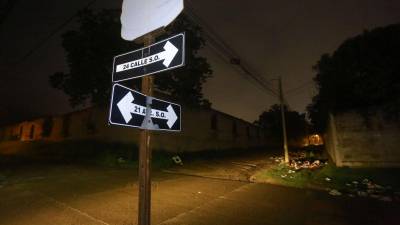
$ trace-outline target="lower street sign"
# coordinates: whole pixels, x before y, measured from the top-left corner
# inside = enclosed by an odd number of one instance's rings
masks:
[[[157,130],[180,131],[181,127],[181,109],[180,105],[175,104],[148,96],[118,84],[114,84],[113,86],[110,111],[109,116],[109,123],[111,124],[132,127],[136,127],[151,130]]]

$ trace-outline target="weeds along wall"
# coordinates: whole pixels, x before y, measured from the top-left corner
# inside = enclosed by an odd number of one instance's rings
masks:
[[[368,121],[357,113],[353,112],[347,112],[335,115],[330,115],[327,132],[325,136],[325,146],[328,153],[337,166],[364,167],[400,167],[400,128],[399,124],[385,121],[382,115],[371,116]]]
[[[182,117],[182,128],[181,132],[152,131],[152,149],[174,152],[195,151],[208,150],[249,148],[265,146],[267,143],[265,134],[255,125],[221,112],[211,109],[189,109],[183,106]],[[88,139],[112,142],[129,143],[138,143],[140,129],[114,126],[108,125],[108,108],[93,107],[87,109],[63,115],[41,118],[30,121],[26,121],[0,128],[0,140],[5,141],[50,141],[54,142],[66,140],[88,140]]]

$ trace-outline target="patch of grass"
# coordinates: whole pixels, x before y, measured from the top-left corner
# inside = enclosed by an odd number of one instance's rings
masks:
[[[350,183],[354,181],[361,183],[363,179],[367,179],[377,184],[385,186],[390,186],[396,189],[400,189],[400,177],[398,176],[400,169],[359,168],[339,167],[329,164],[321,168],[312,170],[308,169],[304,169],[297,171],[294,173],[289,173],[290,167],[284,164],[275,164],[268,168],[260,171],[255,175],[256,180],[280,184],[283,185],[304,188],[310,186],[322,188],[332,188],[340,190],[347,189],[346,183]],[[327,182],[326,177],[331,180]]]
[[[292,169],[286,165],[282,163],[283,164],[278,164],[267,169],[260,171],[256,174],[257,180],[263,180],[269,182],[295,187],[301,188],[305,187],[311,178],[312,176],[312,172],[305,170],[293,173],[288,172]]]
[[[0,160],[3,166],[6,165],[16,165],[14,166],[39,163],[37,164],[57,164],[64,163],[68,164],[72,163],[85,164],[92,164],[104,166],[138,168],[138,147],[134,144],[127,144],[111,142],[105,142],[94,140],[85,140],[83,141],[43,142],[45,141],[18,143],[20,149],[17,154],[6,156],[0,156]],[[152,169],[159,169],[171,166],[172,164],[171,154],[169,153],[153,150],[152,165]]]

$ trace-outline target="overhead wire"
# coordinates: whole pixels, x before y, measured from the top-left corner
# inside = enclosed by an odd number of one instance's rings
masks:
[[[241,58],[239,56],[211,27],[202,18],[198,16],[194,9],[190,0],[187,0],[186,8],[185,12],[188,17],[202,28],[204,35],[205,39],[213,46],[212,50],[220,51],[216,54],[223,54],[226,59],[225,60],[230,64],[235,65],[240,68],[242,72],[246,77],[251,79],[257,84],[261,86],[267,94],[277,97],[278,95],[277,91],[272,88],[270,84],[266,81],[264,77],[261,76],[256,73],[254,73],[250,66]]]
[[[285,95],[288,95],[298,92],[298,91],[308,87],[313,84],[313,81],[308,81],[300,85],[285,92]]]
[[[78,16],[79,12],[83,9],[80,9],[68,18],[58,26],[42,39],[37,42],[29,51],[16,62],[17,65],[23,62],[32,55],[39,49],[55,35],[70,23],[74,20],[74,18]],[[86,9],[93,5],[97,0],[92,0],[86,4],[83,8],[84,9]]]
[[[210,43],[212,47],[211,49],[215,52],[228,63],[238,66],[245,75],[246,80],[250,81],[261,86],[262,90],[266,91],[269,95],[278,96],[277,91],[273,89],[269,83],[261,76],[253,72],[250,66],[242,59],[239,56],[206,22],[198,16],[191,5],[191,1],[187,0],[186,9],[187,15],[197,24],[202,27],[205,35],[205,39]],[[55,35],[61,30],[74,20],[74,19],[78,14],[81,9],[75,13],[58,26],[45,37],[39,41],[23,56],[16,62],[17,65],[24,62],[28,58],[31,56],[38,50]],[[83,8],[84,9],[88,8],[94,4],[98,0],[92,0],[87,3]],[[240,61],[236,63],[232,63],[236,60]]]

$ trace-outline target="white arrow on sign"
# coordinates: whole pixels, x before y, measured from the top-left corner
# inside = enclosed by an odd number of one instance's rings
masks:
[[[120,64],[116,66],[116,72],[120,72],[140,67],[144,66],[163,60],[163,66],[168,67],[172,61],[179,50],[174,46],[171,42],[167,41],[163,48],[165,50],[161,52],[147,57],[132,61],[126,63]]]
[[[129,122],[132,118],[131,112],[132,113],[144,116],[146,115],[146,107],[139,105],[133,103],[134,98],[131,92],[128,92],[117,104],[118,107],[126,123],[130,123]],[[170,129],[175,123],[178,117],[177,116],[172,106],[170,105],[167,107],[167,111],[163,111],[159,110],[151,109],[151,117],[154,118],[167,120],[167,124]]]

